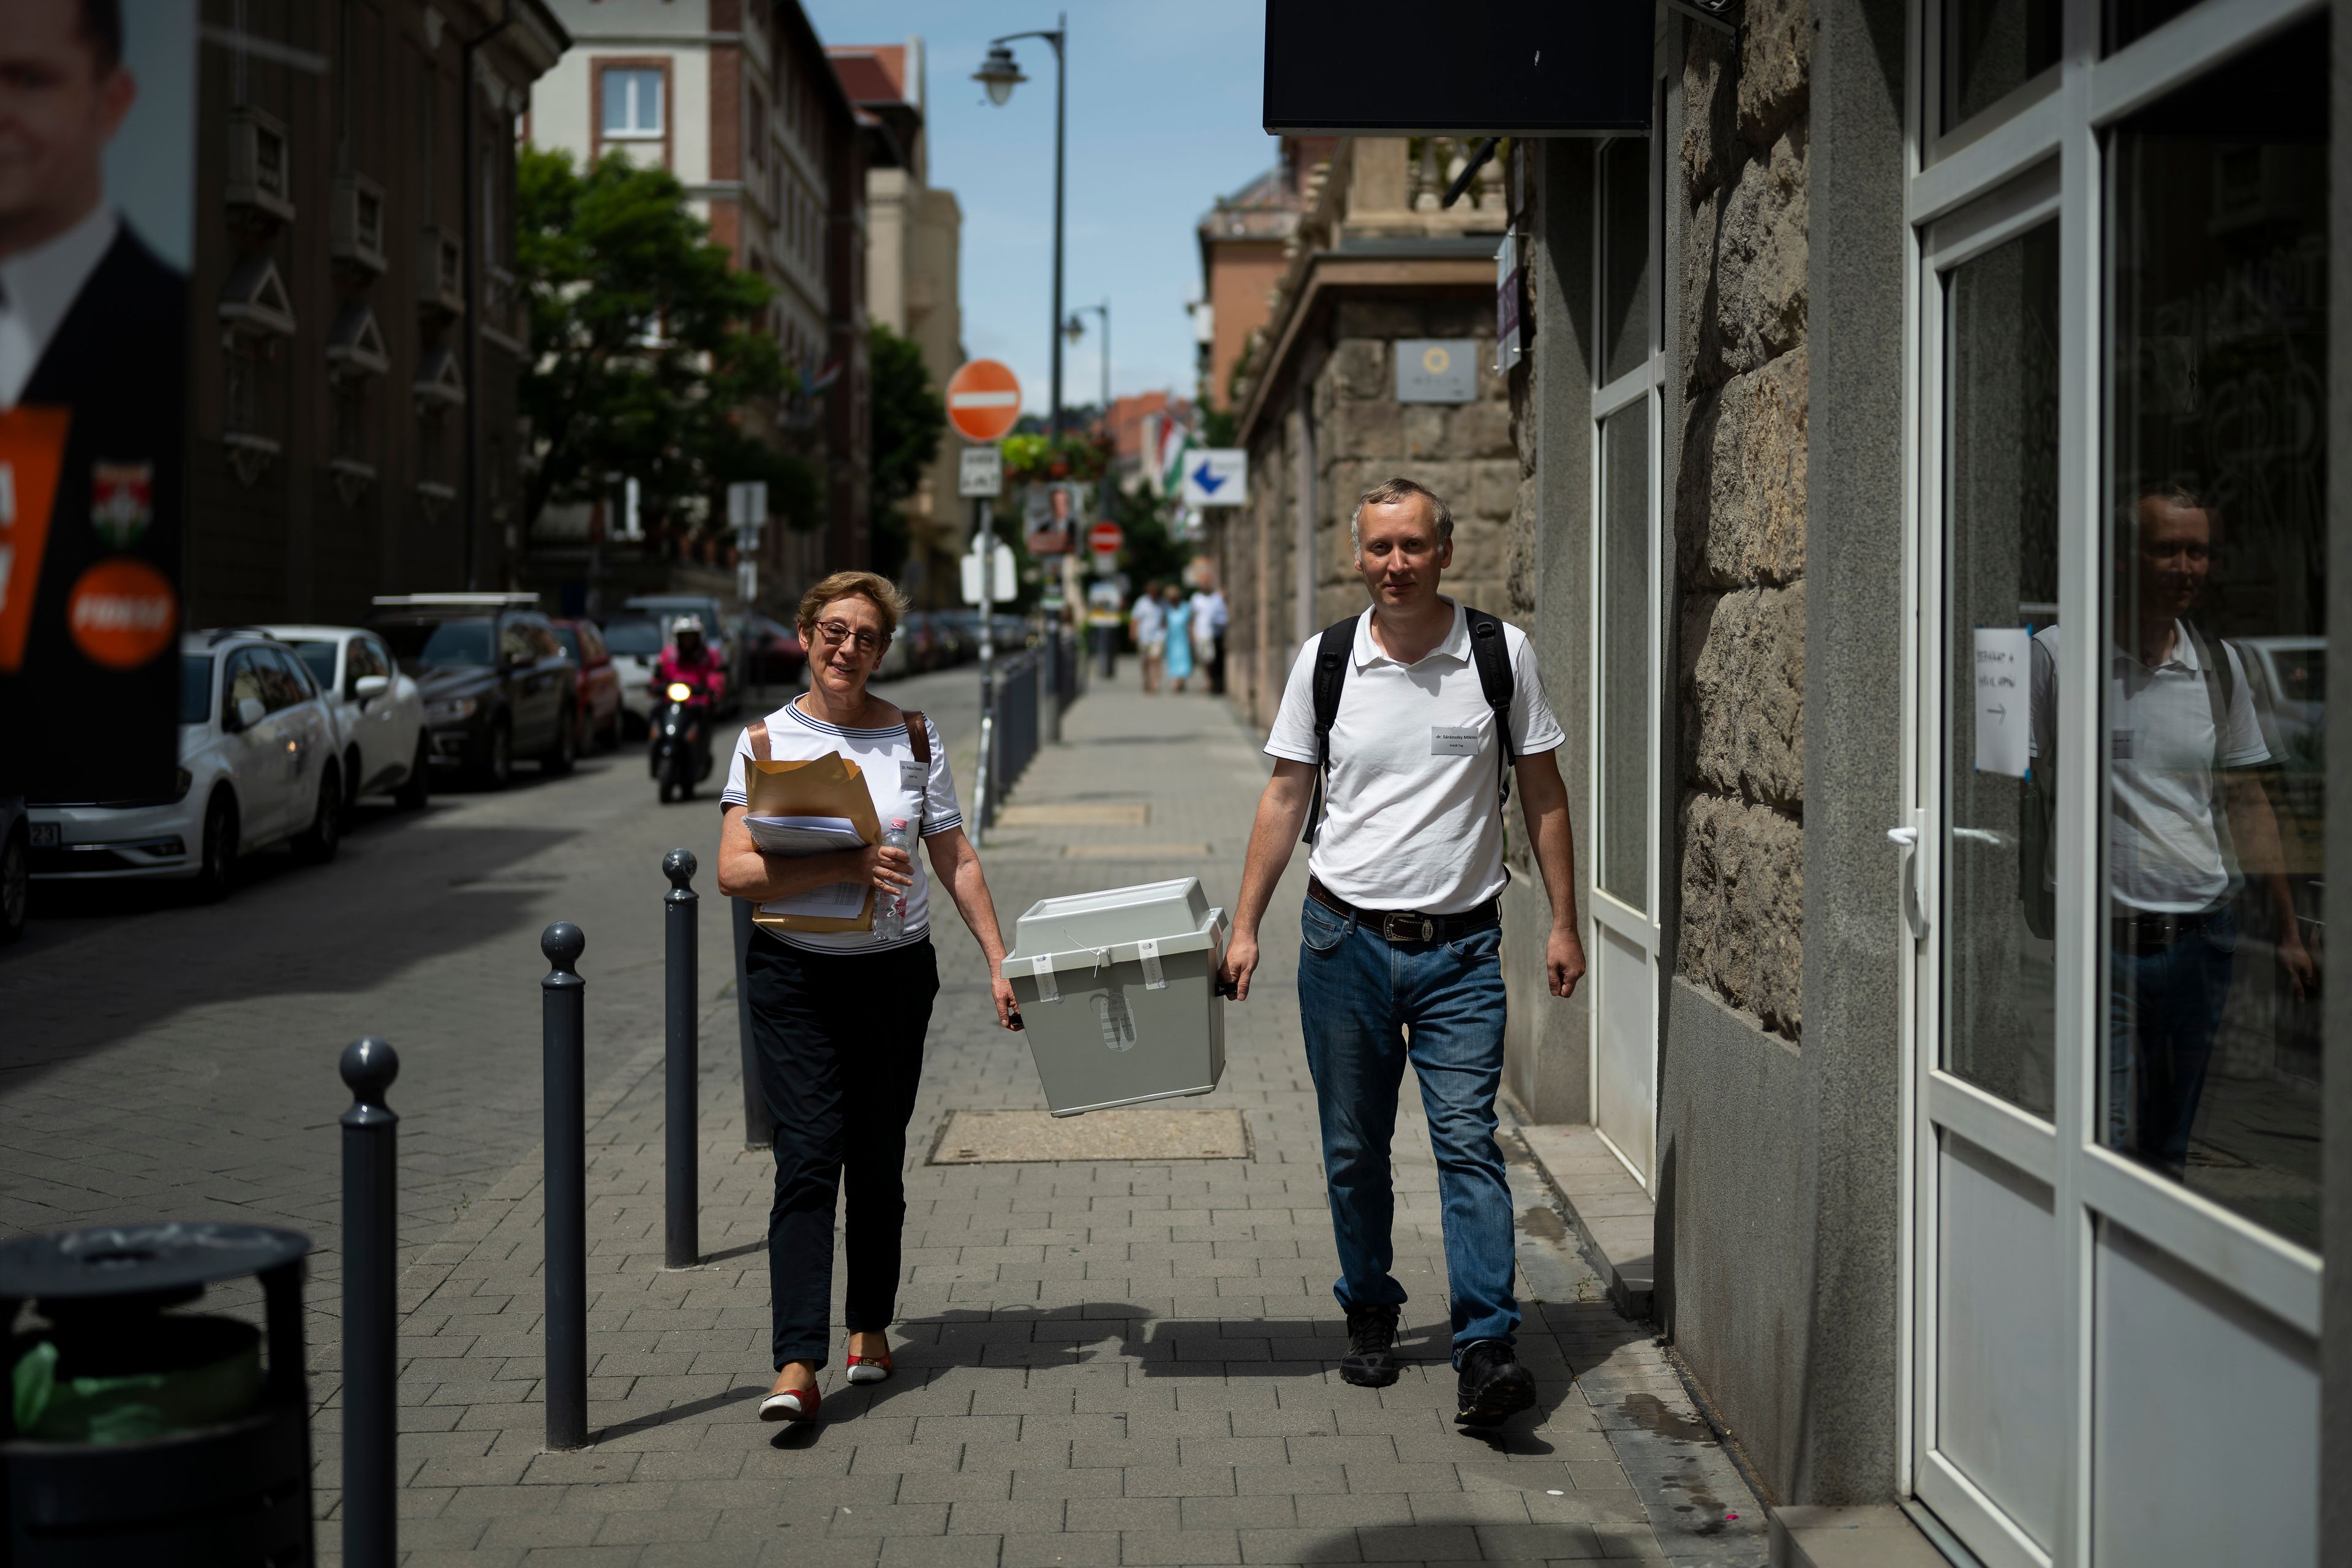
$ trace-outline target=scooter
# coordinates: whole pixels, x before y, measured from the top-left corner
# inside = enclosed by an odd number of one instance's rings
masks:
[[[648,768],[658,785],[661,803],[692,798],[696,785],[708,777],[714,767],[709,738],[709,705],[704,694],[685,681],[673,681],[663,690],[664,702],[652,718]]]

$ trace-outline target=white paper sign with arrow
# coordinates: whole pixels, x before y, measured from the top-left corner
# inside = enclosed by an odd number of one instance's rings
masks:
[[[1236,506],[1247,503],[1247,452],[1235,448],[1202,448],[1189,453],[1183,458],[1181,500],[1186,507]]]
[[[2024,627],[1980,627],[1974,628],[1976,771],[2024,778],[2030,766],[2030,635]]]

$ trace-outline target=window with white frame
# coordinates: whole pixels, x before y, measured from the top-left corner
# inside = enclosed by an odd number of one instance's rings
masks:
[[[664,134],[663,72],[653,67],[606,67],[602,73],[602,137],[607,141],[658,141]]]

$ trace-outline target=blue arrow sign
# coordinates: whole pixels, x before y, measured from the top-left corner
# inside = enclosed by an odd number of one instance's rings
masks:
[[[1196,486],[1205,493],[1213,495],[1227,482],[1224,477],[1213,475],[1208,462],[1204,459],[1192,476]]]

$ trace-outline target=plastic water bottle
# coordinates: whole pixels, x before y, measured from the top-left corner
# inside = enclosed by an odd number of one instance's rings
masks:
[[[873,938],[877,943],[897,942],[904,935],[906,916],[905,896],[877,892],[873,924]],[[881,841],[882,847],[899,849],[912,856],[913,843],[907,818],[893,818]]]

